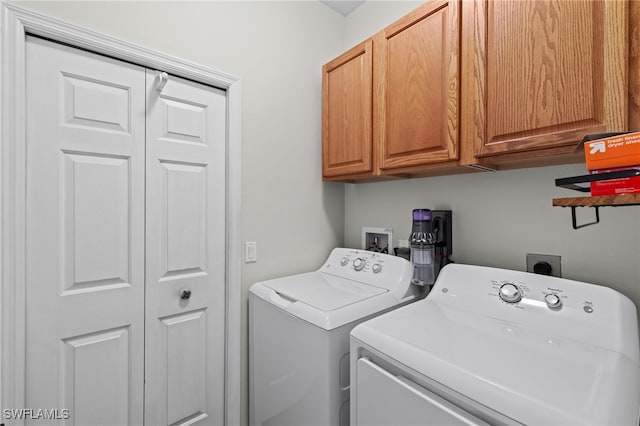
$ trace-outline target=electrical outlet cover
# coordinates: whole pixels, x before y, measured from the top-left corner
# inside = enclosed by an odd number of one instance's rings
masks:
[[[534,273],[534,267],[537,263],[542,262],[547,262],[551,267],[551,276],[561,277],[561,256],[557,255],[538,254],[534,254],[528,253],[526,256],[527,273],[528,272]]]

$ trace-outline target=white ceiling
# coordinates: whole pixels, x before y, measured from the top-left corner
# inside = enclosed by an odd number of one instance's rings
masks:
[[[326,5],[344,16],[346,16],[354,10],[363,3],[366,1],[364,0],[353,1],[351,0],[336,0],[332,1],[326,0],[320,0],[320,2]]]

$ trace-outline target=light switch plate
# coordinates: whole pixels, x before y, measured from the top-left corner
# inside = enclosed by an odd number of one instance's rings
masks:
[[[257,262],[257,242],[246,242],[245,245],[245,263],[252,263]]]

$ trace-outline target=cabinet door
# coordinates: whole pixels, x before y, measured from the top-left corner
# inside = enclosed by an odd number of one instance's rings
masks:
[[[585,134],[626,129],[627,121],[627,71],[626,64],[628,3],[623,1],[494,1],[477,0],[463,5],[464,25],[465,59],[471,64],[465,75],[469,82],[464,101],[465,128],[462,136],[473,140],[476,157],[544,149],[548,149],[549,154],[560,153],[556,148],[564,146],[568,153]]]
[[[373,170],[372,141],[372,40],[367,40],[323,66],[323,178],[357,174],[371,174]]]
[[[374,116],[376,145],[381,152],[381,169],[395,169],[441,162],[458,158],[459,50],[459,3],[455,1],[430,1],[393,24],[374,37],[374,60],[376,96],[374,107]]]

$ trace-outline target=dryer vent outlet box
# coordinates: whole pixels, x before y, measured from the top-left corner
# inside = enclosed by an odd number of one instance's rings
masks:
[[[391,247],[393,243],[392,228],[363,227],[362,230],[362,249],[382,253],[393,254]]]

